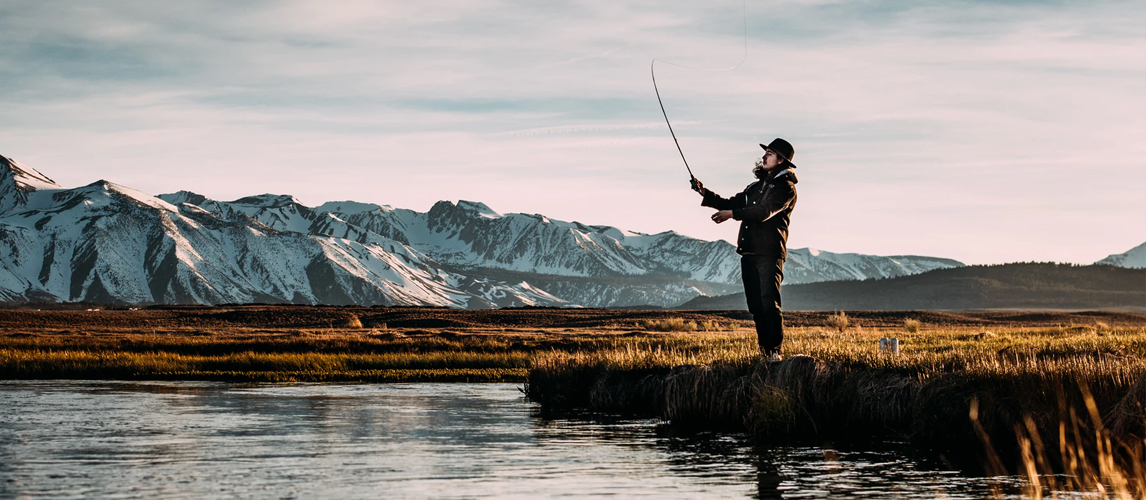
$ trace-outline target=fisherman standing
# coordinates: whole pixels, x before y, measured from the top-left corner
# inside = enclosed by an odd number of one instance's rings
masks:
[[[731,218],[741,222],[737,244],[737,253],[741,255],[742,277],[748,308],[754,320],[761,352],[767,361],[779,361],[783,332],[780,289],[786,257],[786,245],[790,216],[797,199],[795,185],[798,181],[793,170],[794,147],[785,140],[778,138],[767,145],[759,144],[766,152],[756,161],[753,173],[758,180],[747,186],[744,191],[726,199],[707,189],[694,176],[691,180],[692,188],[704,197],[701,205],[717,209],[710,219],[719,224]]]

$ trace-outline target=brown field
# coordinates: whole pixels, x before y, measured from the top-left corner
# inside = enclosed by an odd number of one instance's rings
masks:
[[[193,329],[254,328],[271,330],[297,328],[322,329],[338,329],[352,317],[357,317],[367,330],[384,324],[390,328],[477,328],[488,327],[551,328],[623,328],[640,320],[674,318],[701,321],[708,320],[751,321],[748,311],[642,310],[527,308],[470,311],[444,308],[413,307],[373,308],[325,306],[257,305],[223,306],[157,306],[134,310],[119,308],[93,310],[83,306],[67,305],[57,309],[36,309],[29,306],[0,310],[0,329],[6,332],[29,328],[104,331],[134,329],[136,333]],[[1003,326],[1020,327],[1086,325],[1103,322],[1113,326],[1146,326],[1146,314],[1108,311],[1080,311],[1076,312],[1036,311],[942,312],[938,311],[847,311],[846,315],[863,327],[899,326],[907,317],[935,326]],[[836,313],[821,311],[785,311],[785,325],[795,327],[822,326],[827,318]]]
[[[579,356],[659,345],[697,353],[700,357],[664,358],[661,364],[706,362],[743,363],[752,359],[754,335],[749,315],[741,311],[659,311],[533,308],[472,311],[438,308],[387,308],[270,306],[172,307],[138,309],[0,310],[0,378],[133,378],[296,381],[383,381],[414,380],[525,381],[531,368],[556,352]],[[786,351],[833,357],[832,351],[872,343],[882,335],[922,335],[928,346],[943,342],[946,334],[975,335],[991,329],[996,334],[1014,331],[1093,331],[1097,336],[1146,325],[1146,315],[1111,312],[847,312],[847,326],[841,331],[836,312],[786,312],[789,331]],[[1125,354],[1126,345],[1105,342],[1112,354]]]

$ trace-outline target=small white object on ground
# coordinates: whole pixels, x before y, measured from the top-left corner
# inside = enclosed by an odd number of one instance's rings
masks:
[[[899,354],[899,343],[898,338],[881,338],[879,341],[879,349],[881,353]]]

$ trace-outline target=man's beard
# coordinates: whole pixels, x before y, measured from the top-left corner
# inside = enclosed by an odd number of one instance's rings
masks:
[[[752,171],[754,175],[757,179],[763,180],[768,175],[766,169],[762,166],[755,166]]]

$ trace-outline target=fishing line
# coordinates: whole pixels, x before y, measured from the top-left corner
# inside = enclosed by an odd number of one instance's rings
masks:
[[[651,63],[650,68],[652,80],[657,98],[668,128],[684,164],[690,175],[690,179],[695,178],[685,156],[669,120],[656,82],[655,73],[655,65],[657,61],[667,64],[687,69],[702,71],[726,71],[734,69],[741,65],[746,61],[747,55],[747,31],[746,0],[743,0],[742,7],[744,40],[742,60],[732,66],[725,68],[698,68],[671,62],[654,58]]]

